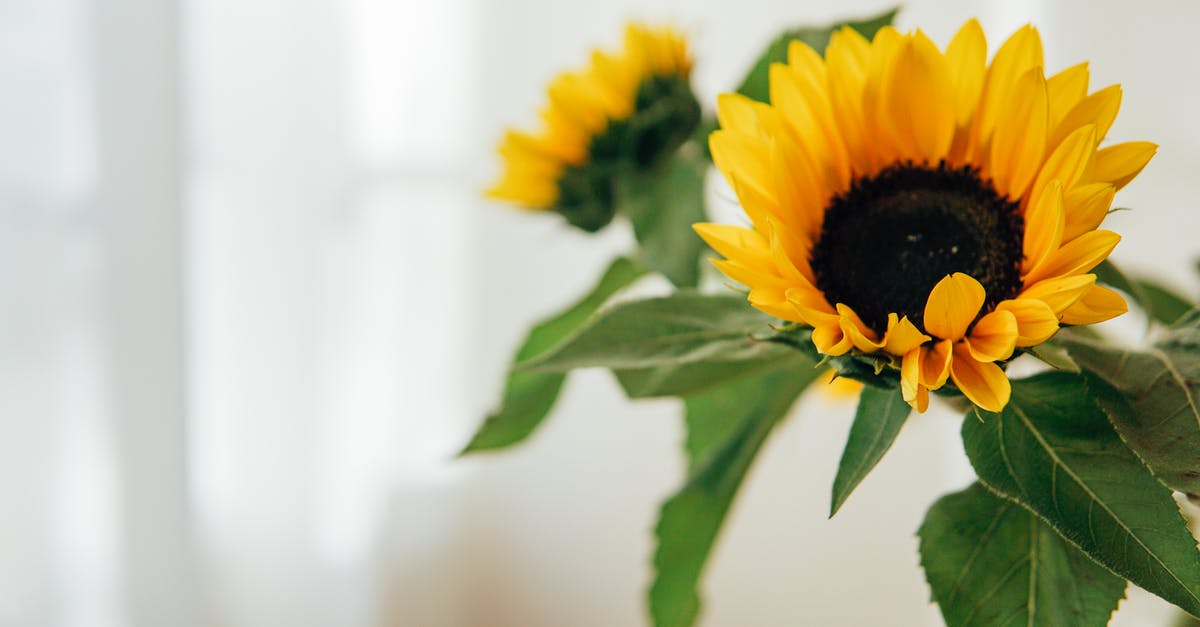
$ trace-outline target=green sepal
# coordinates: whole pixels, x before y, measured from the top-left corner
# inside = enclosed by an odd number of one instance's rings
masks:
[[[504,448],[520,442],[529,436],[553,407],[565,378],[565,374],[526,372],[509,370],[500,408],[487,417],[461,454]],[[532,328],[515,355],[514,363],[534,358],[552,348],[582,324],[610,297],[646,273],[643,267],[628,258],[618,258],[612,262],[594,288],[572,307],[539,323]]]

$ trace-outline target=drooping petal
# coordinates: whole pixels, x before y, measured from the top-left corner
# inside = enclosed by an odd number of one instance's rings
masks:
[[[1016,347],[1023,347],[1034,346],[1045,341],[1054,335],[1059,329],[1058,315],[1044,301],[1034,298],[1019,298],[1003,301],[997,305],[996,310],[1008,312],[1013,315],[1017,325],[1017,337],[1015,343]]]
[[[1082,325],[1098,323],[1114,318],[1127,312],[1128,306],[1123,297],[1115,291],[1096,284],[1083,297],[1063,313],[1063,324]]]
[[[870,353],[878,350],[883,347],[884,343],[882,339],[878,339],[878,334],[865,324],[857,314],[847,305],[838,302],[836,306],[839,316],[841,326],[845,335],[849,337],[855,348],[866,353]]]
[[[920,381],[922,385],[935,390],[943,386],[948,378],[952,354],[953,342],[949,340],[942,341],[920,347]]]
[[[977,280],[963,273],[955,273],[944,278],[932,289],[924,311],[924,327],[927,332],[939,338],[955,341],[964,337],[969,326],[975,318],[983,304],[986,296],[984,288]]]
[[[904,354],[901,364],[901,375],[900,379],[902,398],[919,412],[924,412],[928,405],[928,388],[920,383],[920,371],[922,348],[916,347]]]
[[[907,317],[897,320],[897,313],[889,314],[888,327],[884,349],[889,353],[896,356],[904,356],[922,344],[931,340],[931,337],[921,332]]]
[[[955,346],[950,369],[950,376],[960,391],[970,400],[982,409],[992,412],[999,412],[1007,405],[1011,394],[1011,385],[1003,370],[994,363],[977,361],[963,342]]]
[[[1012,356],[1018,336],[1018,324],[1013,312],[998,309],[983,316],[973,327],[969,335],[963,341],[972,357],[981,362],[1002,361]]]

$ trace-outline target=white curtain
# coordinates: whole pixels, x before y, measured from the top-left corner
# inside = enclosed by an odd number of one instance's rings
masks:
[[[549,76],[584,58],[584,46],[614,43],[624,18],[672,19],[696,37],[698,86],[707,100],[734,83],[767,38],[786,25],[875,12],[884,5],[866,0],[832,6],[769,0],[640,3],[454,0],[7,0],[0,5],[0,520],[0,626],[614,625],[639,623],[655,506],[680,480],[678,408],[671,402],[626,403],[603,372],[574,376],[557,412],[532,441],[511,453],[457,461],[452,456],[498,393],[507,361],[525,326],[573,299],[630,239],[619,227],[589,239],[545,219],[483,202],[478,193],[495,169],[491,147],[504,125],[531,122]],[[893,452],[834,522],[825,522],[822,509],[851,408],[812,396],[768,447],[716,552],[707,587],[709,624],[792,624],[800,615],[831,623],[939,624],[916,564],[914,530],[932,498],[969,482],[953,416],[933,414],[911,424]],[[1163,152],[1120,202],[1139,211],[1113,217],[1125,238],[1116,258],[1185,285],[1197,231],[1195,164],[1200,161],[1200,129],[1188,123],[1200,103],[1200,86],[1178,77],[1196,60],[1187,31],[1200,9],[1161,0],[1138,4],[1142,19],[1130,20],[1124,3],[914,0],[901,19],[944,42],[963,19],[979,13],[994,43],[1026,20],[1040,25],[1052,69],[1090,58],[1096,86],[1123,80],[1127,95],[1115,138],[1157,140]],[[1164,621],[1170,608],[1136,591],[1120,621]],[[716,212],[735,217],[727,194],[717,193]],[[860,603],[867,588],[879,603]]]

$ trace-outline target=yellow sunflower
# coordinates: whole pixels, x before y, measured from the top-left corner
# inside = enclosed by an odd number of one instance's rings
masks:
[[[770,105],[735,95],[721,95],[717,106],[721,128],[709,138],[715,163],[732,186],[752,224],[751,228],[699,223],[695,228],[721,256],[713,262],[729,277],[749,287],[749,301],[763,312],[812,327],[813,345],[826,356],[869,355],[898,371],[903,398],[919,411],[927,409],[929,393],[951,381],[973,404],[997,412],[1009,402],[1010,384],[1001,365],[1018,349],[1047,341],[1063,325],[1083,325],[1107,320],[1128,310],[1122,296],[1097,284],[1091,270],[1111,253],[1120,236],[1099,228],[1117,191],[1137,175],[1157,150],[1151,142],[1129,142],[1099,148],[1118,112],[1122,92],[1117,84],[1088,93],[1089,73],[1086,62],[1045,78],[1040,36],[1028,25],[1006,40],[988,66],[986,40],[977,20],[966,22],[943,52],[920,31],[905,35],[887,26],[870,42],[848,27],[834,34],[823,57],[801,42],[792,42],[787,63],[770,67]]]
[[[574,225],[591,232],[608,224],[613,215],[612,178],[625,166],[648,167],[679,146],[695,130],[701,111],[689,85],[692,61],[685,39],[672,28],[653,28],[630,23],[625,30],[623,48],[616,52],[592,51],[589,65],[581,70],[562,73],[550,83],[547,103],[541,111],[541,129],[535,132],[508,130],[498,148],[505,169],[498,180],[486,194],[532,210],[556,210]]]

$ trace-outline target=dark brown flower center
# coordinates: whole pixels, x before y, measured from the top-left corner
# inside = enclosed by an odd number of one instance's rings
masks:
[[[1024,225],[1017,203],[999,195],[989,181],[983,181],[974,168],[926,167],[899,163],[871,176],[854,181],[848,191],[832,199],[825,213],[821,234],[810,255],[816,282],[831,304],[843,303],[851,307],[874,331],[885,332],[888,313],[894,312],[923,328],[923,311],[931,289],[943,278],[955,272],[964,272],[979,281],[986,290],[985,310],[1017,294],[1021,286],[1020,271]]]

